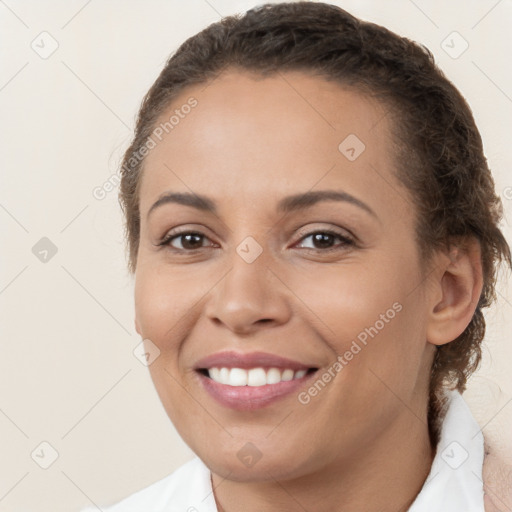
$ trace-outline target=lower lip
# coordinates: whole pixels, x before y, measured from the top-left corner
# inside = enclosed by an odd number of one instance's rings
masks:
[[[288,381],[284,381],[274,384],[268,384],[261,386],[232,386],[219,383],[208,377],[198,372],[199,379],[202,385],[207,392],[222,405],[233,409],[242,410],[253,410],[262,408],[270,405],[299,390],[304,384],[308,380],[317,373],[316,371],[307,373],[304,377]]]

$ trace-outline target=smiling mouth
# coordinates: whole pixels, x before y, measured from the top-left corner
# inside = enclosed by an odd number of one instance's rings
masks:
[[[268,368],[260,367],[249,368],[225,367],[213,367],[209,368],[203,368],[198,370],[201,374],[217,383],[229,386],[236,387],[248,386],[253,387],[258,387],[301,379],[316,371],[318,368],[313,368],[296,370],[289,368],[282,368],[272,367]]]

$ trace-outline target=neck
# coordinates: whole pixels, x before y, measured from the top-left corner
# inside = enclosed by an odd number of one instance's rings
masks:
[[[212,472],[212,482],[219,512],[235,512],[241,510],[240,503],[245,512],[290,512],[300,510],[314,511],[333,510],[347,512],[361,511],[370,512],[406,512],[421,489],[429,473],[435,451],[431,446],[426,418],[421,420],[404,407],[404,413],[388,430],[366,443],[349,460],[341,454],[330,464],[319,471],[289,480],[278,480],[272,479],[261,482],[238,482],[224,479]]]

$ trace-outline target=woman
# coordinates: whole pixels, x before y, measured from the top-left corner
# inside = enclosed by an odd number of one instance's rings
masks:
[[[361,21],[337,7],[321,3],[299,2],[261,6],[240,17],[227,17],[186,41],[170,59],[143,101],[133,142],[127,151],[122,166],[121,200],[125,215],[130,267],[135,276],[136,330],[144,340],[152,379],[170,419],[197,457],[164,479],[105,510],[112,512],[139,510],[238,511],[483,511],[506,506],[507,496],[483,491],[484,439],[461,394],[478,363],[485,326],[483,311],[494,300],[496,269],[501,260],[511,263],[510,249],[499,228],[501,207],[470,109],[458,91],[443,75],[426,49],[379,26]]]

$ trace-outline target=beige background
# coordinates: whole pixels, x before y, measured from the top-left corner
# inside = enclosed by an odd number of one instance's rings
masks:
[[[169,55],[184,39],[225,15],[244,10],[259,2],[219,0],[162,1],[92,0],[69,1],[1,0],[0,4],[1,64],[0,76],[1,140],[0,232],[1,236],[0,297],[2,356],[0,360],[0,512],[39,511],[63,512],[117,500],[165,476],[192,456],[173,428],[156,395],[146,367],[132,353],[140,341],[133,327],[132,281],[126,270],[116,187],[99,200],[92,193],[115,175],[119,159],[129,140],[139,102]],[[510,68],[512,5],[511,0],[435,1],[418,0],[372,1],[340,0],[336,3],[361,17],[382,24],[429,47],[447,76],[460,88],[474,110],[497,185],[510,219],[512,208],[512,75]],[[491,324],[485,344],[484,362],[466,395],[482,428],[502,452],[512,458],[512,439],[505,434],[512,417],[512,344],[508,336],[512,325],[512,297],[507,284],[500,284],[499,304],[487,316]],[[454,30],[470,45],[457,59],[452,56],[463,48],[464,40],[448,38],[452,57],[440,45]],[[49,252],[42,238],[49,238],[58,252]],[[47,470],[39,466],[51,463],[54,449],[59,456]],[[512,241],[509,222],[504,224],[505,235]],[[58,49],[50,56],[45,54],[58,42]]]

